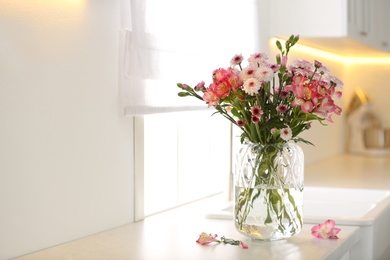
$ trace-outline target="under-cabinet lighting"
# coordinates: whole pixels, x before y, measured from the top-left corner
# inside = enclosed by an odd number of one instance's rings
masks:
[[[298,44],[294,45],[293,49],[299,51],[318,57],[322,57],[328,59],[334,60],[345,64],[347,65],[354,64],[390,64],[390,57],[350,57],[337,54],[331,52],[325,51],[307,46],[306,45],[302,45],[298,43]],[[274,45],[277,39],[282,43],[283,46],[285,44],[285,40],[278,39],[272,37],[271,41]]]

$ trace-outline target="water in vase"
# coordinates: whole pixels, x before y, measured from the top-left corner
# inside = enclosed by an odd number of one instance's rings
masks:
[[[236,229],[242,234],[255,239],[267,241],[277,240],[287,238],[299,233],[302,227],[303,190],[303,188],[292,188],[278,189],[255,187],[257,188],[246,188],[235,186],[235,202],[234,213]]]

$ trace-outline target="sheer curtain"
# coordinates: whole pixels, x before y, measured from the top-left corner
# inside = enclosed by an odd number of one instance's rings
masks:
[[[175,86],[178,82],[186,83],[192,86],[203,80],[208,85],[211,80],[212,71],[220,67],[229,67],[231,57],[240,52],[247,57],[253,52],[262,50],[259,45],[260,37],[258,22],[258,0],[123,0],[122,7],[121,43],[119,57],[120,74],[119,81],[122,106],[126,115],[141,115],[166,112],[204,109],[208,107],[193,98],[180,98],[176,95],[179,89]]]

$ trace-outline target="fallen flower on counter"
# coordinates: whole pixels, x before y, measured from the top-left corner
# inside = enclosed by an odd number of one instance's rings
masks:
[[[221,243],[233,245],[239,245],[244,249],[248,249],[248,247],[246,244],[239,240],[229,239],[224,237],[221,237],[221,241],[217,239],[217,234],[214,235],[205,233],[206,232],[202,232],[199,237],[197,241],[196,239],[196,243],[203,245],[207,245],[214,242],[219,243]]]
[[[216,242],[220,243],[220,242],[217,238],[216,240],[217,235],[215,234],[216,235],[209,234],[208,236],[208,234],[204,232],[203,231],[196,242],[202,245],[206,245],[212,243],[212,242]]]
[[[312,235],[318,238],[325,238],[334,239],[338,239],[337,233],[338,234],[339,233],[341,229],[339,228],[334,227],[335,225],[335,221],[333,220],[326,220],[324,224],[319,224],[313,227],[312,226],[311,233]]]

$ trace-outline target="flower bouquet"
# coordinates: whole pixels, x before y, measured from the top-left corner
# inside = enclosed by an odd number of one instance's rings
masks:
[[[268,61],[267,55],[263,53],[252,54],[247,61],[247,65],[243,66],[244,57],[240,54],[236,55],[231,59],[229,68],[219,68],[213,71],[211,84],[207,87],[203,81],[193,87],[180,83],[176,85],[182,90],[177,94],[181,97],[192,96],[201,100],[242,130],[240,140],[243,145],[238,152],[234,179],[235,185],[235,221],[237,230],[253,238],[268,240],[284,238],[298,233],[302,226],[303,182],[303,155],[301,149],[295,143],[301,142],[312,144],[298,135],[311,127],[311,121],[317,121],[324,125],[326,121],[332,122],[332,115],[340,115],[342,110],[335,102],[341,97],[343,83],[330,73],[329,69],[318,61],[310,62],[303,60],[295,60],[289,63],[288,56],[291,47],[298,42],[299,36],[292,35],[285,43],[284,48],[279,40],[275,42],[279,52],[274,63]]]

